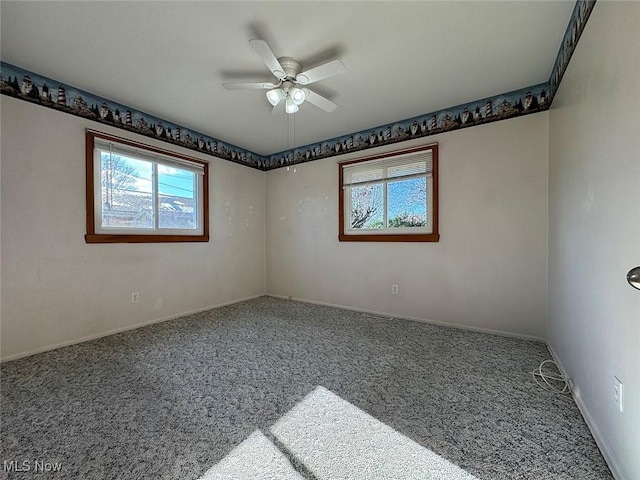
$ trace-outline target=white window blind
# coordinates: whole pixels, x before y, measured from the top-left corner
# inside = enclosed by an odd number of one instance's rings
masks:
[[[169,167],[177,168],[195,173],[199,175],[204,175],[204,167],[201,163],[193,162],[179,158],[169,157],[142,149],[126,145],[95,137],[94,140],[94,149],[104,152],[136,159],[145,160]]]
[[[378,183],[382,180],[388,179],[398,180],[421,176],[431,176],[433,168],[433,158],[431,150],[428,150],[395,157],[343,166],[343,188]]]

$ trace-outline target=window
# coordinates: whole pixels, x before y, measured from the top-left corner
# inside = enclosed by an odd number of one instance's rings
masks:
[[[439,238],[438,229],[438,148],[437,144],[424,146],[360,159],[339,164],[339,241],[437,242]]]
[[[205,242],[209,240],[208,229],[208,164],[200,160],[98,132],[86,130],[86,143],[87,233],[85,239],[87,243],[144,242]]]

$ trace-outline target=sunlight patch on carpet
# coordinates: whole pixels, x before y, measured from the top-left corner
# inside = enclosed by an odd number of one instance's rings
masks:
[[[256,429],[248,438],[235,448],[217,464],[207,471],[200,480],[305,480],[293,468],[285,455],[260,431]]]
[[[286,455],[291,456],[318,480],[364,480],[388,478],[408,480],[478,480],[476,477],[405,436],[319,385],[270,428],[270,432],[281,446],[281,450],[263,434],[257,431],[231,452],[219,463],[209,470],[201,480],[224,479],[244,480],[253,479],[303,479],[294,469]]]
[[[319,385],[271,428],[272,434],[319,479],[331,479],[368,480],[373,478],[461,480],[477,480],[474,476],[412,440]]]

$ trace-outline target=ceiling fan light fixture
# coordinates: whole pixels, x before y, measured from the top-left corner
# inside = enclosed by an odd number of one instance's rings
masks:
[[[294,103],[295,105],[299,105],[303,103],[306,97],[304,90],[296,87],[294,87],[289,91],[289,95]]]
[[[292,114],[297,112],[299,108],[297,104],[294,103],[293,99],[289,96],[287,96],[285,100],[285,110],[287,114]]]
[[[278,88],[276,89],[270,90],[266,92],[266,94],[267,98],[270,103],[274,107],[278,105],[285,95],[282,89]]]

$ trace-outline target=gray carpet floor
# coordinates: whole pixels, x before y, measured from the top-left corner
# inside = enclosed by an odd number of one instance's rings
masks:
[[[544,344],[397,319],[372,318],[357,312],[266,297],[256,299],[2,364],[1,371],[1,402],[0,479],[198,479],[248,438],[271,438],[272,427],[317,388],[339,402],[344,401],[398,433],[443,458],[479,480],[510,479],[608,479],[612,477],[572,398],[538,388],[530,372],[550,356]],[[336,480],[317,476],[295,457],[288,460],[303,479]],[[61,471],[34,474],[35,462],[60,463]],[[25,472],[8,471],[11,462],[31,468]]]

